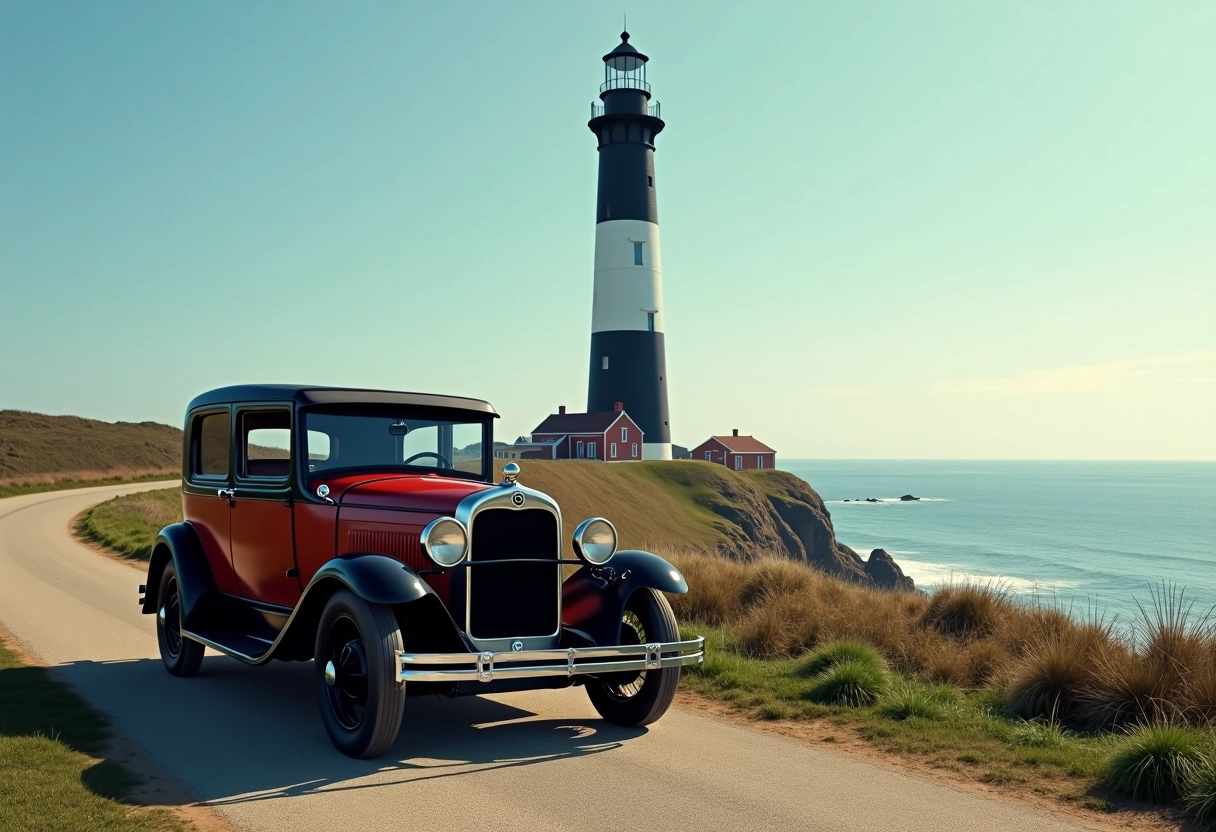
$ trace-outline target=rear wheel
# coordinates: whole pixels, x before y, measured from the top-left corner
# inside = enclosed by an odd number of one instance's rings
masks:
[[[405,698],[405,686],[396,680],[396,652],[402,649],[401,635],[391,606],[367,603],[347,590],[339,590],[329,600],[322,614],[317,632],[314,656],[319,704],[323,723],[335,747],[349,757],[370,758],[379,755],[393,743],[400,728]]]
[[[175,676],[188,677],[196,675],[200,669],[205,649],[202,644],[185,637],[182,632],[182,608],[179,584],[174,564],[169,561],[162,572],[158,593],[157,636],[161,658],[168,671]]]
[[[596,710],[607,720],[616,724],[633,727],[645,726],[659,719],[670,706],[677,689],[681,668],[677,666],[655,670],[610,674],[586,685],[589,697]],[[678,641],[678,626],[668,601],[654,589],[638,589],[627,600],[621,623],[620,644],[639,644]]]

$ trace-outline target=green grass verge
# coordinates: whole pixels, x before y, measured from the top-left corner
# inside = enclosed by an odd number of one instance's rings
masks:
[[[173,479],[179,475],[175,472],[166,472],[135,476],[137,477],[122,476],[78,479],[70,478],[38,482],[0,483],[0,498],[36,493],[101,486],[148,482]]]
[[[690,626],[683,629],[684,636],[706,635],[706,660],[702,666],[686,668],[680,683],[694,692],[729,703],[745,715],[758,719],[820,720],[835,740],[843,729],[881,750],[911,757],[935,767],[962,773],[977,781],[1032,791],[1090,808],[1106,805],[1102,782],[1118,739],[1110,734],[1076,734],[1041,722],[1028,722],[1004,711],[998,691],[967,691],[942,685],[930,685],[890,672],[890,683],[866,706],[827,705],[811,700],[824,678],[823,673],[806,677],[801,674],[808,660],[770,660],[750,658],[732,650],[729,630]],[[852,656],[837,665],[866,666],[853,648],[837,651]]]
[[[85,830],[133,832],[176,832],[187,828],[169,810],[132,807],[121,802],[136,781],[119,764],[96,758],[108,733],[104,721],[64,684],[52,678],[43,668],[24,666],[16,655],[0,643],[0,832],[37,832],[57,830]]]
[[[167,525],[182,521],[182,493],[178,487],[117,497],[93,507],[81,515],[77,528],[81,535],[127,557],[146,560],[150,556],[152,546],[159,531]]]

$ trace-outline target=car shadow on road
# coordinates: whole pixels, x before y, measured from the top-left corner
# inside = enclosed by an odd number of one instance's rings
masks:
[[[190,679],[172,677],[164,669],[159,659],[59,664],[53,671],[80,691],[114,723],[115,728],[142,746],[151,758],[187,787],[199,801],[219,806],[315,793],[409,786],[440,778],[453,778],[614,751],[647,730],[618,727],[597,718],[586,718],[582,700],[553,691],[556,703],[579,702],[584,715],[570,718],[538,718],[535,713],[501,701],[472,697],[408,697],[400,735],[393,747],[376,760],[354,760],[337,753],[320,723],[311,663],[273,663],[263,668],[252,668],[225,657],[207,657],[200,675]]]

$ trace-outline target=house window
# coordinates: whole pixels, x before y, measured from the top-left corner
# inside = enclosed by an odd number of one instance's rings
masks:
[[[584,458],[584,444],[581,440],[576,443],[576,450],[577,458]]]
[[[633,242],[634,265],[640,266],[643,265],[643,242]]]
[[[712,451],[705,451],[704,454],[704,459],[707,461],[712,461]]]
[[[628,441],[628,428],[621,428],[621,434],[620,438],[622,443]]]
[[[610,454],[611,458],[617,458],[617,443],[611,443],[610,448]]]
[[[757,454],[757,469],[764,469],[764,459],[762,454]]]
[[[648,312],[647,315],[648,331],[653,332],[655,331],[655,312]]]
[[[587,448],[587,458],[592,459],[596,458],[596,442],[589,442]]]
[[[742,455],[736,454],[734,457],[734,466],[736,470],[741,470],[743,467],[743,459]]]
[[[609,370],[609,356],[602,356],[602,370]]]
[[[631,447],[631,456],[636,459],[638,455],[638,447],[637,443],[633,443]]]

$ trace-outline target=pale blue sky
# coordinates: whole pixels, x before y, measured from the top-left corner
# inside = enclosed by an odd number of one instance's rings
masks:
[[[663,256],[673,441],[690,445],[735,427],[766,440],[787,457],[1216,458],[1216,3],[1125,2],[541,3],[7,3],[0,7],[0,407],[179,424],[184,403],[203,388],[246,380],[293,381],[437,391],[486,397],[503,413],[499,436],[514,439],[558,406],[585,404],[597,151],[584,123],[626,10],[634,43],[651,56],[650,77],[667,122],[656,159]]]

